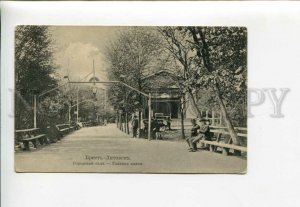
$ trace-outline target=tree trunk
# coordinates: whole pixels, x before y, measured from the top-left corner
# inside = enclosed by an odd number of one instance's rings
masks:
[[[128,113],[126,113],[126,128],[127,134],[130,134],[129,129],[128,117]]]
[[[127,114],[126,112],[124,119],[124,132],[127,133]]]
[[[191,32],[193,39],[196,45],[198,45],[197,50],[197,55],[201,60],[202,58],[205,67],[209,73],[212,73],[213,69],[212,63],[211,63],[210,59],[210,55],[207,43],[205,37],[205,33],[203,32],[201,27],[189,27],[189,31]],[[218,80],[216,80],[216,84],[213,87],[219,105],[226,125],[228,128],[228,130],[234,144],[239,145],[240,145],[239,139],[237,136],[236,132],[235,132],[226,110],[225,106],[221,97],[220,91],[219,84]],[[200,36],[200,39],[198,38],[197,34],[201,35]],[[202,44],[202,48],[200,42],[201,41]]]
[[[117,128],[119,128],[119,117],[118,119],[119,116],[117,114],[116,121]]]
[[[118,118],[119,120],[119,130],[121,130],[121,126],[122,124],[121,120],[121,116],[120,114]]]
[[[184,118],[185,114],[185,93],[183,93],[182,96],[180,105],[180,109],[181,123],[181,131],[182,139],[185,139],[185,133],[184,129],[185,130],[184,126],[184,122],[185,116]]]
[[[197,116],[201,115],[201,112],[197,105],[196,101],[191,89],[188,90],[188,91],[192,100],[192,102],[194,106],[194,108],[195,108],[197,112]]]
[[[220,107],[221,112],[223,116],[225,123],[228,128],[228,132],[229,132],[231,139],[232,137],[233,144],[238,145],[240,145],[240,141],[236,133],[229,117],[226,109],[222,99],[221,96],[219,88],[219,84],[217,82],[216,85],[214,87],[215,94],[217,98],[218,103]]]
[[[141,111],[139,111],[138,114],[138,132],[140,131],[141,127]],[[140,134],[139,136],[140,133],[138,133],[137,137],[138,135],[138,138],[140,138]]]
[[[124,115],[122,115],[121,117],[122,129],[123,133],[125,129],[125,122]]]
[[[184,120],[184,109],[182,108],[180,109],[181,115],[181,129],[182,139],[185,139],[185,135]]]

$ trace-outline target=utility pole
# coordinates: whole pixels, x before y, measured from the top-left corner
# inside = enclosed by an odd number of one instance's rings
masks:
[[[37,97],[38,96],[34,95],[34,128],[37,128]]]
[[[78,124],[79,118],[79,88],[77,91],[77,108],[76,121]]]
[[[106,99],[107,93],[105,88],[104,92],[105,92],[104,102],[104,106],[105,116],[106,114],[107,107],[106,102],[107,100]]]
[[[37,96],[35,94],[34,97],[34,127],[37,128],[37,103],[38,105],[37,101],[37,98],[39,98],[55,90],[57,90],[62,87],[68,84],[70,84],[69,76],[67,76],[63,77],[68,79],[68,82],[51,89],[47,91],[43,92]],[[82,79],[80,80],[83,80],[91,74],[92,74],[92,72],[88,74]],[[68,69],[69,67],[69,58],[68,60]],[[69,68],[68,70],[68,75],[69,73]]]
[[[148,111],[149,109],[148,114],[148,139],[150,142],[151,136],[151,93],[149,93],[148,100]]]
[[[71,124],[71,104],[69,104],[69,108],[68,113],[69,124]]]
[[[93,61],[93,72],[94,84],[95,86],[95,71],[94,62],[94,58]]]
[[[99,83],[105,83],[116,84],[116,83],[124,85],[124,86],[133,90],[143,95],[148,98],[148,106],[149,110],[148,117],[149,121],[148,126],[149,130],[148,131],[148,140],[152,139],[151,138],[150,127],[151,129],[151,93],[147,94],[127,84],[123,82],[119,81],[98,81],[94,79],[94,84]],[[75,84],[80,84],[91,83],[91,81],[71,81],[68,83]]]

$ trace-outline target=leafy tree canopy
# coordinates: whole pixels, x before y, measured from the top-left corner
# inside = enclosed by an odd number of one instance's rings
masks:
[[[48,31],[48,27],[44,26],[17,26],[15,33],[15,61],[16,83],[16,90],[20,91],[22,96],[27,97],[33,94],[37,94],[54,87],[57,85],[57,81],[55,78],[55,71],[56,67],[53,62],[53,48],[51,42],[50,35]]]

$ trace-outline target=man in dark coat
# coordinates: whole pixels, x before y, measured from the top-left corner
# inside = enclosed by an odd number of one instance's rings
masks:
[[[192,152],[198,151],[197,150],[197,144],[201,139],[206,140],[208,139],[210,135],[210,131],[209,124],[208,120],[202,119],[201,119],[199,123],[201,125],[196,124],[196,120],[192,120],[192,122],[193,126],[191,130],[191,137],[187,139],[188,144],[190,148],[189,150]]]
[[[137,137],[138,124],[138,120],[136,115],[134,115],[134,117],[132,121],[132,128],[133,134],[133,138],[136,137]]]

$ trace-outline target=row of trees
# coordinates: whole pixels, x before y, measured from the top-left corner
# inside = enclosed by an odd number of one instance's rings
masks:
[[[219,109],[230,132],[234,143],[238,144],[239,141],[233,129],[233,123],[246,126],[246,113],[247,81],[247,33],[246,28],[238,27],[129,27],[122,30],[114,41],[108,44],[105,54],[110,65],[109,72],[109,79],[122,81],[141,91],[147,91],[155,87],[144,79],[150,74],[160,70],[174,71],[172,77],[176,82],[182,100],[180,109],[183,119],[186,108],[186,103],[191,102],[198,117],[203,106],[208,106],[212,109]],[[16,128],[28,128],[33,127],[32,114],[33,96],[58,86],[61,81],[56,74],[57,68],[53,60],[53,46],[48,27],[42,26],[20,26],[16,28],[15,65],[16,94],[15,101]],[[73,94],[77,89],[67,87],[60,90],[54,91],[44,96],[39,99],[39,120],[56,120],[56,122],[66,122],[68,109],[77,96]],[[147,107],[145,97],[120,85],[113,85],[109,90],[110,102],[119,113],[119,118],[128,123],[131,114],[138,111],[139,115]],[[184,127],[182,118],[182,135],[184,138]],[[85,111],[84,106],[81,110]]]
[[[15,32],[15,126],[17,129],[28,128],[33,128],[33,96],[39,94],[44,91],[54,88],[58,85],[58,79],[55,73],[57,68],[54,63],[53,58],[53,48],[49,32],[48,27],[44,26],[17,26]],[[54,92],[55,96],[60,94]],[[47,99],[47,96],[43,97]]]
[[[148,85],[146,85],[143,79],[147,73],[152,72],[157,65],[158,59],[162,51],[160,45],[162,41],[153,31],[154,30],[134,27],[121,31],[116,40],[107,45],[106,52],[106,56],[110,66],[108,75],[110,80],[119,80],[141,91],[147,90]],[[125,126],[119,125],[120,129],[122,126],[128,133],[128,123],[131,117],[130,115],[136,111],[138,111],[140,117],[142,109],[146,107],[145,97],[138,93],[127,88],[122,85],[113,85],[109,90],[110,103],[113,104],[118,114],[118,122],[120,123],[125,122]],[[139,119],[139,125],[141,125],[140,118]]]
[[[124,82],[143,91],[151,88],[151,85],[145,83],[144,78],[150,73],[163,69],[167,69],[173,71],[182,101],[180,111],[184,113],[187,100],[191,102],[198,115],[200,115],[201,95],[199,99],[199,93],[204,90],[211,92],[207,94],[211,108],[218,108],[221,112],[235,144],[239,144],[238,138],[233,129],[232,120],[237,119],[233,114],[241,109],[246,111],[247,81],[247,33],[246,28],[238,27],[160,27],[154,28],[132,27],[119,34],[119,38],[107,46],[107,59],[111,66],[110,71],[110,77]],[[116,85],[115,88],[111,88],[111,99],[116,108],[126,108],[128,113],[139,110],[143,103],[140,96],[130,96],[130,101],[124,94],[128,93],[125,88]],[[237,122],[241,125],[246,125],[246,113],[243,118]],[[182,135],[184,136],[183,119],[182,121]],[[127,105],[123,105],[127,98]]]
[[[79,106],[80,116],[81,120],[87,121],[94,119],[98,115],[102,117],[107,116],[108,119],[112,114],[104,112],[104,92],[99,90],[95,98],[90,87],[81,87],[77,85],[64,84],[57,74],[59,68],[55,64],[53,54],[55,50],[52,36],[48,26],[17,26],[15,32],[15,128],[20,129],[33,128],[33,108],[34,96],[37,96],[37,126],[42,128],[51,124],[68,123],[70,114],[72,121],[76,120],[76,116],[75,112],[77,107],[69,107],[75,105],[77,100],[77,91],[79,91],[79,102],[86,100],[98,100],[95,104],[88,102],[81,103]],[[42,96],[38,96],[49,90],[53,91]],[[51,90],[56,88],[59,90]]]
[[[237,136],[233,128],[232,121],[232,117],[230,117],[226,106],[230,106],[235,107],[239,101],[245,104],[246,94],[246,77],[247,55],[247,37],[246,28],[236,27],[181,27],[173,28],[169,27],[159,28],[160,33],[164,36],[167,43],[167,48],[172,54],[176,61],[180,63],[182,72],[180,78],[183,80],[180,82],[182,93],[188,93],[191,100],[199,115],[200,110],[195,100],[194,93],[200,89],[205,89],[213,91],[212,96],[218,105],[234,144],[240,144]]]

